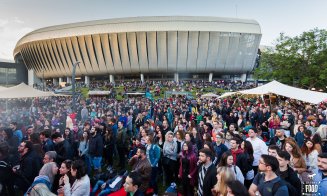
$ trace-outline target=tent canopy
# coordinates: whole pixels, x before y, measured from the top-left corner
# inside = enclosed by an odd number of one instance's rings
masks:
[[[109,95],[112,93],[109,91],[90,91],[89,90],[88,95]]]
[[[228,97],[234,95],[238,93],[236,92],[226,92],[220,96],[218,97],[221,98]]]
[[[8,88],[1,90],[0,91],[0,99],[17,98],[22,98],[41,97],[45,97],[51,96],[55,95],[51,92],[46,92],[35,89],[33,87],[29,86],[24,83],[19,84],[19,85]]]
[[[251,89],[240,91],[236,93],[251,95],[255,95],[274,94],[298,100],[305,102],[316,104],[318,104],[323,101],[327,99],[327,93],[324,93],[307,90],[294,87],[286,85],[276,81],[272,81],[264,85]]]
[[[208,98],[215,97],[219,97],[219,95],[212,93],[205,93],[207,94],[204,94],[200,97],[202,98],[206,98],[204,97]]]

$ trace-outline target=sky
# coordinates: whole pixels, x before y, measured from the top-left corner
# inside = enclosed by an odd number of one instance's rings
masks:
[[[327,29],[327,0],[275,0],[271,1],[263,0],[0,0],[0,60],[13,60],[13,51],[18,40],[26,34],[37,29],[49,26],[78,22],[115,18],[143,16],[208,16],[227,17],[247,19],[254,19],[260,24],[262,36],[260,45],[273,46],[280,33],[283,32],[287,35],[292,37],[314,28]]]

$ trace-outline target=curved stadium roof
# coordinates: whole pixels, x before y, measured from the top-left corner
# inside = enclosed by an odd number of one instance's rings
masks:
[[[127,74],[134,73],[174,73],[179,72],[202,73],[244,73],[253,69],[254,63],[261,37],[261,32],[259,24],[253,20],[213,17],[169,16],[167,17],[140,17],[113,19],[76,23],[48,27],[36,30],[26,35],[19,40],[14,50],[15,58],[21,56],[28,69],[33,69],[39,77],[44,74],[46,78],[54,77],[71,76],[72,64],[77,61],[81,62],[76,71],[77,75]]]

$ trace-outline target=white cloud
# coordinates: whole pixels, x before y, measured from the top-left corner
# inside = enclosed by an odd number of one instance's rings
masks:
[[[18,40],[26,34],[32,31],[34,29],[30,27],[26,27],[24,24],[24,21],[16,17],[15,18],[7,19],[0,19],[0,43],[0,58],[3,59],[13,60],[13,51]]]
[[[8,20],[0,19],[0,28],[8,24],[9,21]]]
[[[13,20],[15,23],[24,24],[25,22],[21,20],[17,17],[16,16]]]

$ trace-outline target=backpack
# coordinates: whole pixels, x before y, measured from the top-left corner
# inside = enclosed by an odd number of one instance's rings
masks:
[[[275,183],[272,188],[272,195],[276,195],[275,194],[281,186],[282,186],[286,185],[288,190],[288,192],[290,196],[301,195],[301,190],[294,189],[296,188],[288,182],[282,179],[281,180]]]
[[[279,188],[285,185],[286,185],[288,190],[289,196],[292,196],[301,195],[301,190],[298,190],[292,185],[286,181],[284,179],[280,178],[280,181],[277,182],[273,185],[272,190],[272,195],[275,195]],[[262,177],[263,179],[263,175],[259,173],[260,177],[259,180],[259,182]]]

